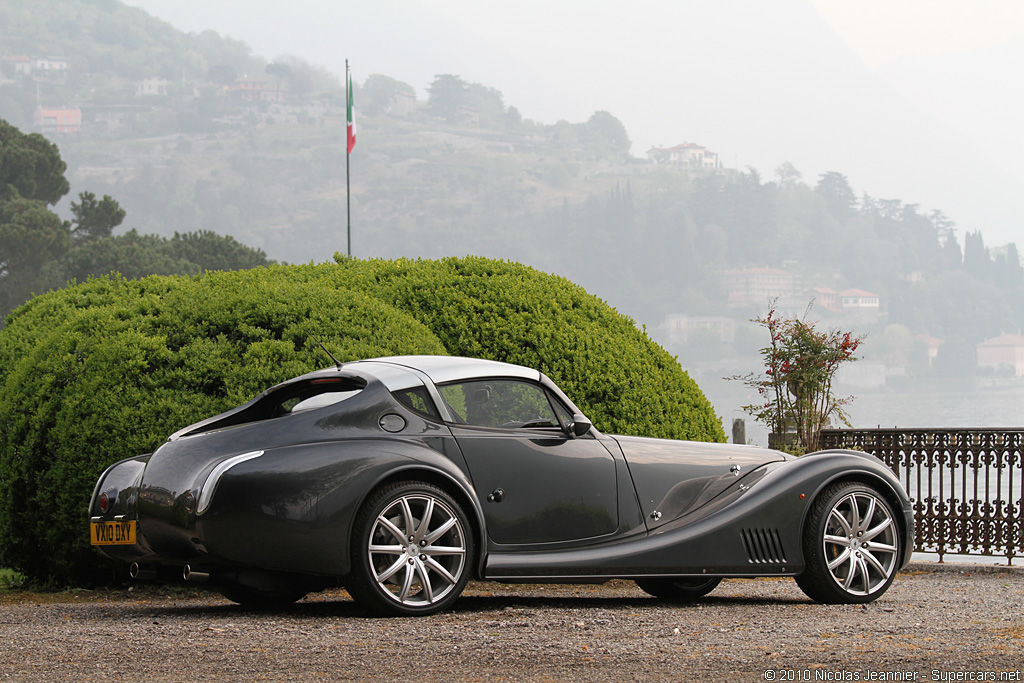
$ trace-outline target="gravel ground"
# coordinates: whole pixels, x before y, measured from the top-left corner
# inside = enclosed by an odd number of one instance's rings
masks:
[[[342,591],[315,594],[283,612],[263,613],[242,609],[212,593],[186,589],[141,588],[133,591],[50,594],[0,593],[0,681],[417,681],[527,681],[580,682],[665,681],[1020,680],[1024,657],[1024,575],[1019,568],[913,563],[882,599],[865,606],[825,606],[809,602],[791,579],[727,580],[699,604],[670,606],[645,596],[632,582],[616,581],[600,586],[514,586],[473,582],[451,611],[419,619],[368,618]]]

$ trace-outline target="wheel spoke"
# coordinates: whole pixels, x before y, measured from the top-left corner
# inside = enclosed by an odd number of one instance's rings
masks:
[[[855,557],[855,565],[854,573],[860,578],[863,585],[863,590],[865,594],[870,591],[870,580],[869,571],[862,557]]]
[[[848,557],[848,564],[849,566],[843,584],[844,589],[850,591],[853,580],[856,573],[856,559],[852,553]]]
[[[465,548],[458,546],[426,546],[421,549],[421,551],[424,555],[431,556],[456,555],[465,555]]]
[[[853,536],[853,529],[850,523],[839,510],[839,506],[838,505],[830,512],[829,519],[838,523],[847,537]]]
[[[849,547],[851,544],[851,539],[845,536],[841,536],[826,534],[824,537],[824,541],[826,544],[830,543],[841,546],[845,547]]]
[[[838,557],[828,563],[828,568],[832,570],[841,565],[845,562],[850,558],[851,552],[847,547]]]
[[[377,583],[383,583],[392,578],[406,563],[406,559],[403,555],[396,559],[394,563],[383,572],[376,574]]]
[[[421,589],[428,603],[433,602],[435,598],[432,585],[423,562],[418,560],[412,565],[415,569],[415,573],[419,578],[421,586]]]
[[[856,494],[854,494],[848,497],[850,512],[850,517],[849,522],[851,535],[856,533],[856,531],[860,529],[861,524],[858,504]]]
[[[870,548],[871,552],[879,552],[896,553],[899,549],[895,546],[886,544],[876,543],[871,543]]]
[[[458,580],[443,566],[431,557],[425,557],[423,560],[425,566],[435,572],[441,575],[442,578],[450,585],[454,585]]]
[[[432,543],[441,537],[456,525],[456,519],[453,517],[449,517],[443,524],[433,531],[423,537],[428,543]]]
[[[888,578],[889,570],[876,558],[872,552],[864,551],[863,556],[866,561],[866,563],[872,565],[884,578]],[[870,586],[868,588],[870,591]]]
[[[406,551],[404,546],[396,546],[372,544],[368,547],[370,552],[376,554],[402,554]]]
[[[863,536],[863,541],[868,541],[892,526],[892,519],[887,517],[882,522],[865,532]]]
[[[410,540],[404,536],[413,533],[415,526],[414,518],[409,503],[409,498],[404,496],[401,500],[401,507],[404,519],[404,529],[403,542]]]
[[[874,497],[870,497],[867,510],[865,514],[858,523],[857,532],[861,531],[863,526],[869,525],[874,516],[876,507],[876,501]]]
[[[424,539],[429,530],[434,511],[434,498],[428,498],[420,520],[419,526],[410,533],[416,541]]]
[[[414,565],[407,562],[405,566],[406,571],[403,579],[403,583],[399,595],[399,601],[403,603],[407,602],[409,598],[409,594],[415,577],[415,572]]]
[[[404,544],[406,541],[405,534],[397,526],[384,516],[385,512],[378,517],[377,523],[381,526],[389,533],[393,536],[400,542]]]

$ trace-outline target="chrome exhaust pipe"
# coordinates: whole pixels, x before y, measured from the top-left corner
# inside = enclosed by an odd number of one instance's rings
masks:
[[[189,565],[184,565],[182,577],[186,582],[199,583],[205,583],[209,581],[210,577],[209,572],[197,571],[193,570]]]
[[[132,579],[139,580],[152,580],[157,578],[158,574],[156,570],[141,567],[137,562],[133,562],[130,567],[129,574]]]

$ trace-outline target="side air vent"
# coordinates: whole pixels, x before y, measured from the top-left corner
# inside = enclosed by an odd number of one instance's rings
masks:
[[[777,529],[744,529],[741,533],[742,540],[750,563],[755,564],[786,564],[786,558],[779,533]]]

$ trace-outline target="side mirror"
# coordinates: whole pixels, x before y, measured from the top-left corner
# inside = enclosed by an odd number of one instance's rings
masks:
[[[572,421],[569,425],[569,429],[574,436],[578,437],[587,434],[593,426],[590,420],[583,415],[578,413],[573,415]]]

